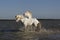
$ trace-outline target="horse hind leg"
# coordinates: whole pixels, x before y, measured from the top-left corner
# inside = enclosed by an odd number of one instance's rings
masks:
[[[38,23],[35,31],[38,31],[38,33],[41,29],[41,23]]]
[[[38,23],[38,27],[40,28],[41,31],[41,23]]]
[[[35,27],[36,29],[34,22],[32,25],[32,31],[35,31]]]

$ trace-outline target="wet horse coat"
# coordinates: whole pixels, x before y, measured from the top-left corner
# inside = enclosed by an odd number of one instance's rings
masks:
[[[25,31],[29,25],[30,26],[34,24],[34,26],[37,28],[34,30],[39,31],[40,31],[41,27],[41,23],[35,18],[32,18],[32,13],[29,11],[27,11],[27,13],[26,11],[24,15],[17,15],[15,16],[16,20],[16,22],[21,21],[22,21],[22,22],[24,25],[25,27]]]
[[[33,22],[36,27],[37,27],[36,30],[40,30],[41,28],[41,24],[36,18],[32,18],[32,12],[28,11],[27,10],[24,14],[24,16],[28,17],[28,19],[33,19],[34,22]]]
[[[25,17],[22,15],[16,15],[15,18],[16,18],[16,22],[20,21],[18,20],[22,21],[23,25],[24,23],[25,29],[26,31],[27,29],[27,27],[32,25],[33,23],[36,27],[37,25],[35,24],[39,22],[38,21],[33,19],[29,19]]]

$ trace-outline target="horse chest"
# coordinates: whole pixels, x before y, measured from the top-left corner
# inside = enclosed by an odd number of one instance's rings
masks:
[[[32,25],[32,21],[27,19],[27,20],[24,21],[24,24],[27,25]]]

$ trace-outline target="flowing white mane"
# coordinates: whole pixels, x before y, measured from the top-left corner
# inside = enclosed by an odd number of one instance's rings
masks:
[[[32,18],[32,12],[30,11],[26,11],[24,14],[24,16],[29,17],[27,18]]]

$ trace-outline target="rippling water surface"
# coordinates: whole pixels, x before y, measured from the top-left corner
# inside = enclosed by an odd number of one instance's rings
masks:
[[[16,23],[15,20],[0,20],[0,40],[60,40],[60,20],[56,19],[57,20],[38,20],[41,22],[42,28],[40,31],[41,32],[32,32],[34,31],[30,32],[27,32],[21,31],[24,27],[22,23],[18,22],[20,23]]]

